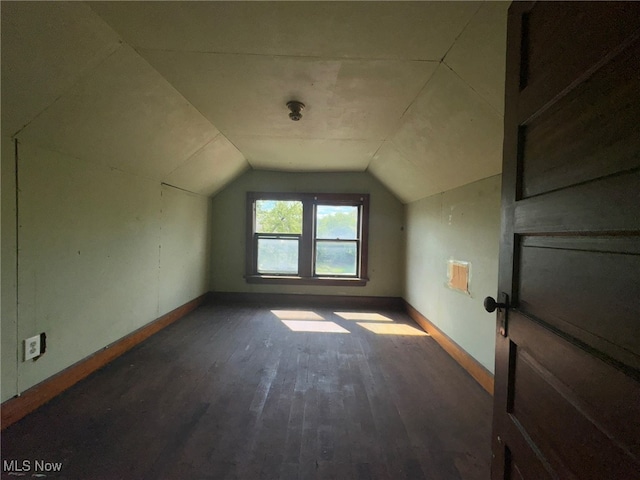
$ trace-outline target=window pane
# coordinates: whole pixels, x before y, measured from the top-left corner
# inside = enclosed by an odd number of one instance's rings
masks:
[[[336,275],[355,276],[357,273],[357,253],[356,242],[316,241],[316,256],[315,275]]]
[[[298,275],[298,246],[299,242],[297,238],[287,239],[266,239],[258,238],[258,247],[257,258],[258,264],[257,269],[259,273],[286,274]]]
[[[318,205],[316,211],[316,238],[323,239],[357,239],[358,223],[358,206],[342,206]]]
[[[256,222],[256,233],[277,233],[302,234],[302,215],[303,211],[302,202],[298,201],[258,200],[255,202],[256,208],[255,218]]]

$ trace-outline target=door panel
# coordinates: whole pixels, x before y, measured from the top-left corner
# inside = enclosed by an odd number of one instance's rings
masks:
[[[612,12],[611,6],[605,2],[599,2],[586,8],[579,2],[540,2],[524,13],[523,20],[527,24],[528,34],[524,36],[526,47],[523,64],[527,67],[528,71],[521,88],[545,84],[545,89],[551,93],[556,93],[581,74],[599,61],[627,39],[638,27],[638,21],[634,16],[638,11],[631,5],[622,2],[615,6],[617,12]],[[573,48],[577,43],[586,49],[580,55],[574,55]],[[554,68],[562,66],[561,76]]]
[[[517,65],[517,79],[521,97],[518,103],[519,121],[523,123],[539,110],[582,79],[633,41],[640,24],[636,2],[551,2],[522,3],[514,9],[519,11],[517,28],[522,31],[517,43],[520,59]],[[581,46],[578,55],[575,50],[575,46]]]
[[[496,350],[492,479],[640,479],[640,2],[514,2],[509,11],[499,293],[510,298],[509,308],[499,311]]]
[[[537,237],[526,237],[520,241],[520,262],[517,289],[519,293],[519,310],[569,334],[589,346],[597,349],[620,362],[640,369],[640,330],[638,326],[638,313],[640,309],[640,283],[636,281],[640,268],[640,251],[625,237]],[[602,298],[619,298],[612,302],[603,302]],[[615,329],[610,326],[610,319],[615,319]]]
[[[640,56],[640,39],[602,68],[581,85],[527,124],[522,133],[523,152],[521,160],[523,165],[523,199],[632,168],[637,164],[640,147],[640,122],[628,122],[629,118],[640,118],[640,102],[633,101],[640,88],[640,77],[632,59]]]
[[[514,351],[513,372],[509,395],[512,399],[509,406],[510,420],[518,423],[560,478],[567,478],[589,465],[577,478],[594,479],[632,479],[638,472],[638,465],[634,459],[640,454],[636,430],[640,424],[640,384],[617,369],[515,311],[509,321],[509,334]],[[612,389],[602,388],[610,384]]]

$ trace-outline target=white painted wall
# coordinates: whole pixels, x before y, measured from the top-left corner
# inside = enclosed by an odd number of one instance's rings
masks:
[[[17,338],[9,334],[16,326],[12,312],[16,301],[2,301],[3,365],[3,400],[21,392],[208,290],[207,263],[209,256],[209,199],[162,185],[157,181],[96,165],[26,143],[21,143],[19,150],[18,240],[19,246]],[[22,350],[21,339],[43,332],[47,332],[47,353],[36,362],[16,360]],[[3,228],[3,263],[5,251],[10,252],[11,231]],[[8,225],[11,219],[3,212],[3,224]],[[3,185],[3,210],[5,190]]]
[[[213,198],[213,222],[217,233],[212,238],[212,269],[211,290],[221,292],[262,292],[330,295],[403,296],[403,268],[404,218],[403,205],[387,189],[368,173],[295,173],[260,171],[248,171]],[[299,192],[326,193],[336,192],[345,193],[370,193],[369,271],[370,280],[365,287],[270,285],[247,284],[244,279],[245,267],[246,191]]]
[[[495,297],[497,286],[499,241],[500,229],[500,195],[501,175],[492,177],[410,203],[406,205],[407,240],[406,247],[406,284],[405,299],[447,335],[493,373],[494,368],[495,328],[495,315],[486,313],[482,302],[487,295]],[[451,259],[471,262],[469,295],[447,288],[447,262]]]

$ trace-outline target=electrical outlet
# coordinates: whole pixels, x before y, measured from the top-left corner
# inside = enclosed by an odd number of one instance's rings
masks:
[[[28,338],[24,340],[24,357],[25,361],[37,357],[41,354],[41,334]]]

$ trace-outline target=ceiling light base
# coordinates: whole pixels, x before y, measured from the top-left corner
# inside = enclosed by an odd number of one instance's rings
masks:
[[[299,121],[302,117],[302,110],[306,107],[303,103],[295,100],[291,100],[286,104],[290,111],[289,118],[294,121]]]

